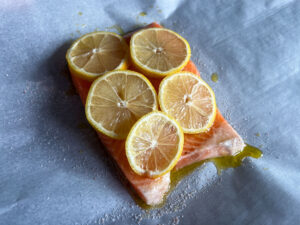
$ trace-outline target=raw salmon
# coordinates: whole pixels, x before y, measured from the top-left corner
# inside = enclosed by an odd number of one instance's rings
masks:
[[[98,133],[98,135],[105,146],[111,155],[117,163],[121,170],[124,174],[126,178],[131,184],[134,189],[141,198],[149,205],[155,205],[160,203],[163,199],[164,194],[169,190],[170,178],[170,172],[158,178],[154,179],[149,178],[138,175],[132,170],[128,162],[125,151],[125,140],[115,140],[105,135]]]
[[[208,132],[197,134],[185,134],[184,149],[181,157],[175,169],[179,169],[183,167],[205,159],[237,154],[238,152],[242,151],[245,145],[242,139],[238,134],[223,117],[219,111],[217,111],[215,122]],[[98,133],[98,136],[118,165],[127,179],[140,197],[149,205],[154,205],[158,204],[162,201],[165,194],[169,189],[170,183],[170,172],[161,177],[154,179],[152,179],[140,176],[134,173],[129,164],[125,152],[125,141],[119,140],[115,140],[102,134]],[[84,105],[91,83],[75,76],[71,76],[75,87],[80,96]],[[193,62],[190,60],[183,70],[191,72],[200,76],[200,74]],[[158,90],[160,79],[150,79],[154,87]],[[144,28],[155,27],[162,27],[156,23],[152,23]],[[132,32],[124,36],[125,40],[129,43]],[[136,70],[132,65],[129,69]]]

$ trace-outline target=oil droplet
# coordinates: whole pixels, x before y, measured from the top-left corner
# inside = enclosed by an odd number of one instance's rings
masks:
[[[254,134],[256,135],[254,136],[260,137],[260,133],[258,132]]]
[[[140,207],[145,210],[155,209],[163,207],[165,204],[167,196],[172,192],[180,181],[187,176],[193,172],[198,168],[207,162],[213,162],[217,170],[219,176],[222,171],[231,168],[235,168],[241,165],[244,158],[248,157],[257,158],[257,159],[262,156],[262,152],[257,148],[247,144],[246,145],[242,152],[234,156],[229,156],[223,157],[204,160],[200,162],[195,163],[176,171],[176,170],[171,171],[170,177],[171,179],[170,189],[166,194],[162,203],[158,205],[154,206],[149,206],[142,200],[139,197],[130,186],[130,193],[137,204]]]
[[[145,12],[140,12],[136,17],[136,22],[139,23],[139,17],[144,17],[148,14]],[[145,24],[147,23],[142,23]]]
[[[79,11],[78,14],[80,16],[84,15],[83,14],[83,13]]]
[[[211,76],[211,80],[216,83],[217,81],[218,83],[218,74],[217,73],[213,73]]]
[[[146,12],[145,12],[138,13],[140,14],[138,15],[143,17],[147,15],[147,13]]]
[[[124,35],[125,33],[122,28],[118,25],[116,25],[118,24],[114,25],[110,27],[106,27],[106,29],[113,29],[117,30],[117,31],[120,35]]]

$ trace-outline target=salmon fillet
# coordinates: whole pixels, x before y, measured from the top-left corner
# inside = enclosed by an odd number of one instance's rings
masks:
[[[179,169],[191,164],[210,158],[234,155],[242,151],[245,145],[242,139],[238,134],[223,117],[218,109],[215,122],[208,132],[197,134],[185,134],[184,138],[184,148],[180,159],[175,168],[175,169]],[[147,178],[136,174],[131,168],[128,162],[125,151],[125,140],[115,140],[100,133],[97,133],[100,139],[116,162],[125,176],[139,196],[143,200],[149,205],[155,205],[161,203],[166,192],[168,192],[170,185],[170,172],[156,179]],[[75,76],[71,75],[75,87],[80,96],[81,99],[84,105],[91,83]],[[200,74],[193,62],[191,61],[182,69],[185,71],[191,72],[200,76]],[[160,79],[149,78],[155,88],[157,91],[161,81]],[[129,43],[132,32],[124,36],[125,40]],[[158,23],[153,23],[145,27],[161,27]],[[132,65],[129,69],[136,70]]]

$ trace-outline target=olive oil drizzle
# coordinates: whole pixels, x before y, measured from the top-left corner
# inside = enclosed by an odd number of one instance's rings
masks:
[[[261,150],[253,146],[247,144],[241,152],[234,156],[228,156],[204,160],[190,165],[178,170],[172,170],[170,176],[171,182],[169,191],[166,194],[162,203],[158,205],[154,206],[150,206],[145,203],[134,191],[130,191],[132,196],[134,200],[142,209],[147,210],[161,208],[165,205],[167,196],[172,192],[180,181],[187,176],[193,172],[198,168],[207,162],[212,162],[215,166],[219,175],[221,175],[221,172],[229,168],[235,168],[241,165],[244,158],[249,157],[258,159],[263,155]]]
[[[257,159],[261,157],[262,155],[262,151],[257,148],[253,146],[247,144],[243,150],[243,151],[238,154],[234,156],[229,156],[217,158],[210,159],[209,161],[213,162],[218,172],[218,175],[220,175],[222,171],[227,169],[230,168],[235,168],[241,165],[244,158],[249,157],[255,158]]]

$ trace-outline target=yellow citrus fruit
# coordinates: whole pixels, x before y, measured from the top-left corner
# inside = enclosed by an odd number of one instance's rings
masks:
[[[142,116],[152,111],[157,109],[157,96],[155,90],[149,80],[141,74],[128,70],[115,70],[104,75],[95,80],[91,86],[87,98],[85,112],[86,110],[86,116],[90,124],[98,131],[110,137],[117,139],[125,139],[134,123]]]
[[[75,41],[67,52],[66,57],[70,71],[72,74],[77,76],[86,80],[92,81],[109,71],[113,70],[122,69],[126,69],[128,64],[128,47],[125,41],[121,36],[111,32],[94,32],[85,35],[81,37]]]
[[[182,153],[184,138],[183,132],[179,124],[172,118],[163,112],[155,111],[144,116],[135,123],[128,136],[126,142],[126,154],[130,165],[134,172],[140,175],[143,175],[152,178],[158,177],[170,171],[177,163]]]
[[[147,29],[143,29],[135,33],[132,37],[130,43],[130,52],[132,61],[136,68],[146,75],[153,77],[163,77],[172,74],[181,70],[188,62],[190,58],[191,54],[190,46],[186,40],[178,34],[173,31],[163,28],[149,28]]]
[[[197,75],[187,72],[180,72],[164,78],[159,87],[159,103],[162,110],[163,111],[172,116],[178,121],[185,133],[198,133],[207,131],[212,125],[215,119],[217,107],[214,93],[207,83],[206,83]]]

